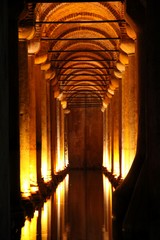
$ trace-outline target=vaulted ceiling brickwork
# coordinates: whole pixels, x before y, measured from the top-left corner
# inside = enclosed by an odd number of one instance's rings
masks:
[[[55,97],[59,97],[60,101],[66,101],[69,108],[75,105],[86,106],[98,106],[105,107],[110,98],[114,94],[114,90],[118,87],[119,76],[121,75],[120,68],[118,70],[117,67],[123,64],[120,60],[120,55],[126,54],[120,48],[121,42],[130,39],[126,33],[126,23],[124,15],[124,4],[120,1],[115,2],[98,2],[46,3],[28,3],[24,12],[21,14],[19,23],[20,29],[30,27],[33,23],[34,32],[29,40],[29,45],[33,47],[36,41],[40,45],[36,54],[37,63],[42,63],[42,69],[46,70],[46,75],[52,82]]]

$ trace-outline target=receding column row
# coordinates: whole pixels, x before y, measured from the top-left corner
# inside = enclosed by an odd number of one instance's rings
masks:
[[[135,49],[136,41],[129,38],[128,40],[121,43],[121,51],[119,57],[119,61],[117,64],[117,69],[115,73],[117,84],[115,88],[113,88],[113,82],[108,90],[110,90],[104,102],[105,104],[107,101],[107,107],[103,114],[104,118],[103,124],[104,126],[104,154],[103,165],[110,171],[114,174],[123,178],[125,178],[131,166],[135,156],[136,152],[137,142],[138,120],[138,89],[136,63],[136,53]]]
[[[56,173],[64,169],[66,165],[64,158],[65,138],[65,116],[64,111],[59,100],[54,98],[52,83],[48,77],[45,70],[43,59],[36,59],[36,51],[33,51],[26,39],[21,39],[19,42],[19,94],[20,98],[19,107],[20,133],[20,184],[22,197],[29,197],[36,192],[39,191],[39,184],[42,182],[49,182]]]

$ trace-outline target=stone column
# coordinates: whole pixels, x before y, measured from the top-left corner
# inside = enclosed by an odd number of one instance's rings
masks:
[[[61,170],[65,169],[64,168],[64,118],[65,114],[64,116],[64,111],[61,105],[61,109],[60,122],[61,127],[60,128],[60,146],[61,144],[60,148],[61,154],[60,160],[61,162]]]
[[[130,99],[129,104],[129,108],[132,110],[130,115],[129,116],[129,123],[131,131],[130,132],[130,157],[131,163],[132,163],[135,157],[137,146],[137,141],[138,123],[138,84],[136,72],[135,53],[130,53],[132,52],[128,53],[129,61],[129,81],[130,89],[129,93]]]
[[[47,159],[48,165],[47,163],[48,168],[47,166],[48,175],[48,179],[51,180],[51,110],[50,110],[52,103],[51,104],[52,99],[50,95],[50,90],[51,86],[50,81],[49,79],[46,83],[47,84],[46,88],[47,86]]]
[[[29,108],[30,110],[30,124],[29,122],[30,130],[30,134],[29,138],[30,142],[30,172],[31,182],[35,184],[37,184],[37,162],[36,157],[37,159],[36,148],[36,83],[35,79],[34,58],[34,54],[29,54],[28,57],[28,80],[30,96]]]
[[[41,92],[42,96],[41,100],[42,106],[41,105],[42,133],[42,175],[44,179],[44,181],[50,181],[51,179],[51,111],[52,99],[50,95],[51,82],[52,76],[53,78],[54,73],[50,68],[51,64],[49,62],[45,62],[41,64],[42,77],[41,81],[42,85],[41,89],[43,90]]]
[[[105,157],[104,162],[105,166],[109,171],[115,173],[113,174],[120,175],[121,173],[121,163],[120,165],[121,155],[119,150],[120,146],[120,134],[121,130],[120,121],[121,114],[120,103],[120,93],[118,87],[119,89],[119,79],[117,78],[121,77],[121,73],[119,71],[118,75],[120,76],[116,77],[112,77],[111,82],[109,86],[108,91],[103,101],[103,108],[106,108],[106,112],[104,118],[104,147]]]
[[[57,98],[56,101],[56,126],[57,130],[56,141],[56,172],[60,170],[61,169],[60,160],[61,155],[61,151],[60,146],[61,148],[60,141],[60,102]]]
[[[122,52],[120,52],[119,59],[119,63],[117,63],[117,67],[118,69],[121,74],[121,78],[119,86],[120,90],[120,96],[119,94],[120,99],[119,103],[120,103],[119,107],[121,108],[120,125],[120,135],[121,135],[119,148],[121,161],[120,161],[122,177],[124,177],[125,174],[124,174],[127,170],[125,169],[128,169],[128,165],[129,145],[129,130],[130,132],[128,120],[129,116],[128,96],[129,87],[128,84],[128,56],[126,53]]]
[[[106,167],[107,167],[107,126],[106,117],[107,113],[106,115],[106,111],[104,108],[103,115],[103,166]]]
[[[110,148],[111,164],[111,171],[113,174],[114,168],[114,112],[113,107],[114,109],[113,99],[111,99],[110,106],[110,114],[109,116],[111,120],[110,125],[110,136],[111,140],[110,144],[111,142]]]
[[[107,133],[107,140],[106,138],[107,144],[107,159],[108,157],[107,162],[107,167],[108,171],[110,171],[111,173],[112,169],[112,119],[111,115],[112,117],[111,112],[111,102],[108,106],[107,110],[106,108],[106,114],[108,115],[106,115]]]
[[[41,72],[42,77],[38,80],[41,81],[41,92],[39,93],[41,97],[40,102],[41,100],[41,134],[42,140],[41,138],[42,144],[42,150],[41,154],[42,154],[41,158],[42,166],[41,165],[42,171],[42,176],[44,179],[44,181],[48,181],[48,156],[47,152],[48,148],[47,135],[47,125],[48,127],[47,120],[47,83],[43,72]]]
[[[41,70],[40,65],[35,64],[34,67],[35,74],[35,78],[36,96],[36,107],[35,111],[36,117],[36,153],[37,171],[37,178],[38,184],[41,180],[42,176],[42,169],[41,171],[42,165],[42,115],[41,109],[42,105],[41,99],[42,95],[41,91],[42,89],[41,83],[42,84],[41,74]]]
[[[50,90],[51,106],[50,105],[51,117],[51,163],[52,163],[51,167],[52,175],[54,175],[56,171],[57,154],[57,122],[56,124],[57,120],[56,104],[56,100],[53,95],[54,95],[53,89],[51,86]]]
[[[129,64],[125,65],[125,72],[122,79],[122,177],[124,178],[127,174],[130,167],[131,162],[130,159],[130,142],[129,135],[130,131],[129,120],[130,110],[128,102],[129,96],[129,90],[130,86],[128,84],[128,80],[129,76],[128,71],[128,65]]]
[[[29,109],[30,96],[28,80],[28,51],[27,40],[20,40],[19,43],[19,118],[20,140],[20,185],[22,196],[23,198],[30,196],[30,143],[30,107]]]
[[[132,39],[123,40],[120,46],[123,51],[128,55],[128,63],[125,67],[125,74],[123,75],[122,86],[122,132],[123,130],[122,139],[122,175],[124,178],[127,174],[133,162],[136,153],[137,143],[138,117],[137,119],[138,113],[138,109],[137,108],[138,104],[137,93],[138,95],[137,79],[135,65],[135,44],[133,40]]]
[[[120,137],[119,139],[121,129],[120,122],[120,110],[121,112],[120,105],[120,100],[119,95],[120,97],[119,90],[118,88],[117,90],[115,90],[113,98],[112,96],[113,106],[113,113],[112,117],[113,125],[113,173],[119,176],[121,172],[120,169],[120,154],[119,150],[120,142]]]
[[[45,78],[43,74],[41,73],[43,72],[41,69],[41,64],[45,62],[47,58],[47,55],[37,55],[39,54],[35,55],[34,64],[34,68],[35,86],[36,107],[35,111],[36,117],[36,154],[37,172],[37,179],[38,183],[40,183],[42,179],[42,121],[43,117],[42,110],[42,103],[43,99],[42,95],[42,89],[43,81],[45,81]],[[43,138],[43,141],[47,141],[46,140],[46,139]],[[46,90],[47,89],[43,90],[46,91]],[[45,146],[45,143],[43,142],[44,144]],[[41,186],[40,184],[39,187]],[[45,123],[44,124],[45,126]]]
[[[64,118],[64,162],[65,166],[67,166],[69,162],[68,161],[68,113],[70,113],[66,111],[68,110],[64,110],[64,115],[65,113]]]

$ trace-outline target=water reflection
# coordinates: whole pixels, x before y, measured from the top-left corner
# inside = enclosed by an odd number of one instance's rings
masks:
[[[111,186],[107,178],[103,175],[101,171],[90,171],[72,170],[58,186],[56,190],[39,211],[35,211],[34,216],[31,220],[26,220],[24,226],[21,230],[21,240],[90,240],[112,240],[112,225],[111,202],[111,195],[112,191]]]

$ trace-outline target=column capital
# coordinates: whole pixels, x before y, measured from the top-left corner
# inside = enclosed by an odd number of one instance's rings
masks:
[[[114,77],[114,78],[111,79],[111,83],[113,87],[114,86],[115,89],[119,87],[119,79]]]
[[[66,108],[65,110],[64,108],[64,114],[69,114],[70,113],[70,109]]]
[[[129,38],[130,38],[134,40],[136,40],[137,36],[136,33],[132,27],[127,23],[126,24],[126,32]]]
[[[54,71],[50,69],[47,71],[45,71],[45,79],[47,80],[48,79],[49,80],[54,79],[55,75],[56,75],[55,71]],[[41,70],[42,70],[42,69],[41,68]]]
[[[127,65],[128,65],[129,61],[128,56],[125,52],[121,51],[119,54],[119,60],[122,64]]]
[[[48,54],[44,54],[40,55],[36,55],[35,58],[35,64],[42,64],[46,62],[48,57]]]
[[[47,63],[41,64],[41,70],[48,71],[50,69],[51,65],[51,63],[49,62],[45,62]]]
[[[65,109],[67,108],[67,101],[66,100],[62,100],[61,103],[62,108]]]
[[[125,70],[125,65],[119,61],[119,62],[116,63],[116,65],[117,69],[121,72],[124,72]]]
[[[136,53],[135,52],[135,41],[133,39],[129,38],[130,39],[123,39],[120,44],[120,49],[129,55],[130,54]]]
[[[29,40],[33,39],[33,38],[35,34],[35,27],[33,26],[29,26],[31,27],[19,27],[18,30],[18,36],[19,40]]]
[[[122,72],[118,71],[120,70],[116,70],[115,69],[114,74],[117,78],[122,78]]]
[[[28,54],[32,54],[30,55],[35,54],[36,54],[40,51],[40,47],[41,47],[40,41],[36,40],[30,40],[32,41],[28,41]]]

